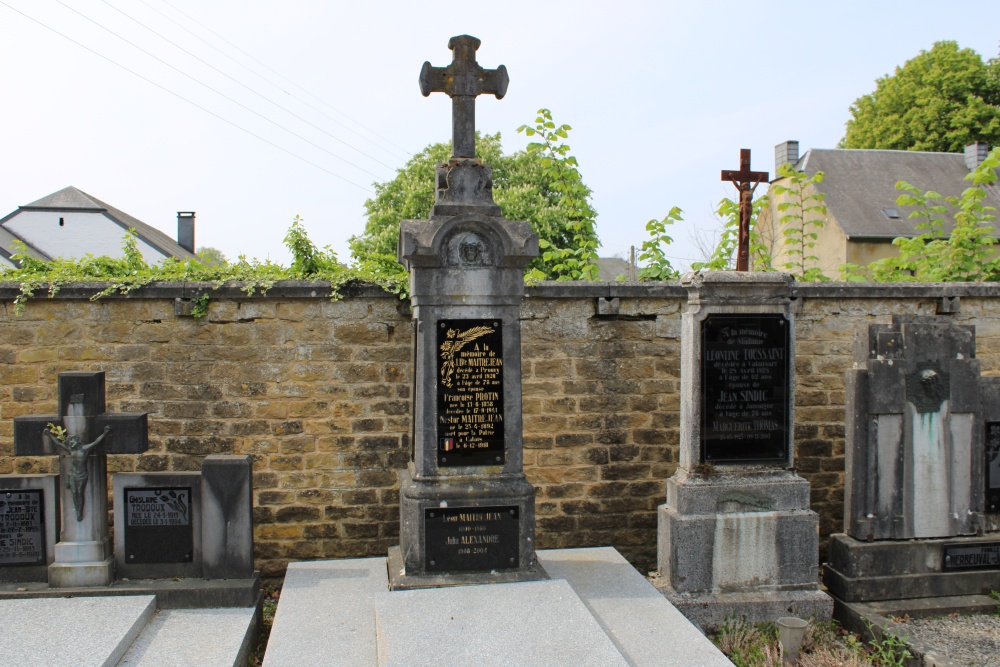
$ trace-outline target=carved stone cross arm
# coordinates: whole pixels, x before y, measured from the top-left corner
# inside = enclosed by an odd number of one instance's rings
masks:
[[[453,61],[448,67],[433,67],[429,61],[424,63],[419,78],[421,93],[427,97],[433,92],[443,92],[453,99],[453,157],[475,158],[475,98],[481,94],[493,94],[498,99],[502,99],[506,92],[509,80],[506,68],[502,65],[492,70],[483,69],[476,60],[475,55],[481,41],[467,34],[450,38],[448,46],[453,52]]]

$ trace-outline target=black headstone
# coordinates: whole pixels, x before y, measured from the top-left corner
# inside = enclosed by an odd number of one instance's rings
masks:
[[[985,450],[986,510],[993,513],[1000,513],[1000,422],[986,422]]]
[[[192,495],[190,486],[167,488],[125,488],[122,500],[125,504],[125,522],[124,529],[125,562],[129,564],[176,563],[191,562],[193,558]]]
[[[483,571],[513,569],[519,568],[519,510],[517,506],[429,508],[424,510],[426,564],[428,572]]]
[[[502,465],[505,460],[502,322],[490,319],[464,319],[460,320],[439,320],[437,331],[438,367],[437,379],[438,461],[440,466]]]
[[[46,561],[43,491],[39,489],[31,490],[0,490],[0,565],[44,565]]]
[[[789,322],[782,314],[711,314],[702,321],[701,395],[701,459],[713,463],[767,461],[780,461],[787,458],[789,437]]]

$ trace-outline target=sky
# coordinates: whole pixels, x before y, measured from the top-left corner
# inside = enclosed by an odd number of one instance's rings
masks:
[[[348,239],[365,229],[364,201],[373,196],[373,182],[384,182],[426,145],[451,139],[451,102],[444,93],[421,97],[417,79],[423,61],[445,67],[451,60],[448,38],[465,33],[482,39],[477,61],[486,69],[505,64],[511,80],[505,99],[480,95],[476,108],[478,130],[502,134],[506,152],[522,149],[530,141],[515,129],[533,123],[537,108],[550,108],[556,122],[572,125],[568,141],[594,198],[602,256],[625,256],[647,238],[645,224],[678,206],[684,211],[668,253],[679,269],[700,258],[721,226],[713,212],[720,198],[735,196],[735,187],[720,180],[721,169],[738,169],[740,148],[752,149],[752,169],[774,173],[774,145],[798,139],[802,150],[836,147],[854,99],[875,89],[875,81],[939,40],[954,40],[990,59],[1000,52],[1000,3],[995,0],[880,2],[678,2],[673,0],[452,2],[297,0],[0,0],[0,88],[2,92],[0,216],[71,184],[176,238],[176,211],[197,212],[197,245],[216,247],[231,259],[241,255],[289,263],[282,240],[295,215],[301,216],[311,240],[349,260]]]

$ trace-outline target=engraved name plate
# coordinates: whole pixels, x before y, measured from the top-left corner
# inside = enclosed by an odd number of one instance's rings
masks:
[[[439,466],[501,465],[505,462],[502,322],[493,319],[471,320],[439,320],[437,328],[437,458]]]
[[[46,556],[43,491],[35,489],[29,490],[0,490],[0,565],[38,565],[46,563]]]
[[[174,563],[193,562],[193,529],[191,523],[191,487],[174,487],[169,488],[125,488],[122,500],[125,504],[125,559],[128,564]]]
[[[425,536],[425,565],[428,572],[461,571],[482,571],[516,569],[519,565],[519,508],[515,506],[430,508],[424,510]]]

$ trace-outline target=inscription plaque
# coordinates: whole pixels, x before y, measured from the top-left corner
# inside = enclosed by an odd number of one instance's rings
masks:
[[[165,563],[180,563],[193,562],[193,529],[191,523],[191,487],[175,487],[170,488],[125,488],[123,496],[125,507],[124,545],[126,562],[130,564]]]
[[[972,569],[1000,569],[1000,542],[990,542],[971,545],[944,545],[943,550],[943,570]]]
[[[502,323],[492,319],[462,319],[458,320],[439,320],[437,330],[438,360],[437,371],[437,457],[439,466],[502,465],[505,461]]]
[[[43,491],[39,489],[7,491],[0,490],[0,565],[36,565],[45,564],[46,556]]]
[[[701,398],[701,453],[703,461],[717,463],[786,460],[788,451],[789,383],[789,328],[787,319],[782,314],[712,314],[702,321]]]
[[[429,508],[424,510],[425,544],[425,558],[426,568],[428,572],[481,571],[519,568],[519,508],[515,506]]]
[[[1000,422],[986,422],[985,455],[986,507],[988,512],[1000,513]]]

